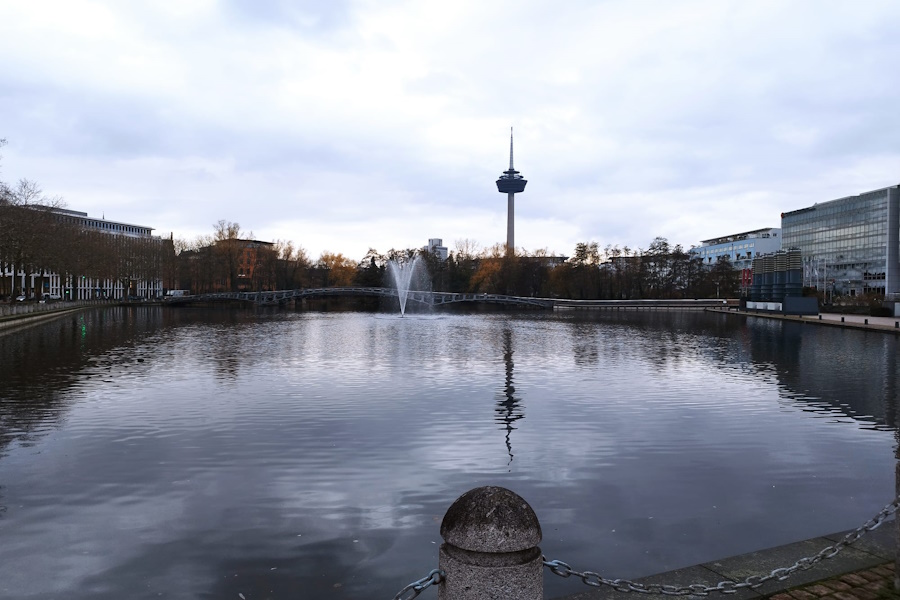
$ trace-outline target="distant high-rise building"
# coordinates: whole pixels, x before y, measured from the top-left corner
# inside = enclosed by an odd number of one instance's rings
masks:
[[[429,238],[427,248],[429,252],[437,256],[440,260],[445,261],[449,257],[448,248],[444,246],[441,238]]]
[[[510,158],[509,169],[502,174],[496,182],[498,191],[508,195],[508,212],[507,235],[507,254],[514,254],[515,250],[514,231],[514,194],[524,192],[527,181],[514,169],[513,160],[513,132],[511,127],[510,144]]]

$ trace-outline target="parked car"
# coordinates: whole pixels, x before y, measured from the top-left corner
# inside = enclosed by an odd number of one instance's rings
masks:
[[[25,295],[20,295],[15,298],[16,302],[25,302],[27,299]]]
[[[42,297],[44,300],[48,300],[52,301],[59,300],[61,299],[61,295],[57,294],[44,293]]]

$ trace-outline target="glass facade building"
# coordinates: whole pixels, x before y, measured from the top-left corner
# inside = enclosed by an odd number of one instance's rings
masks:
[[[800,248],[803,257],[805,285],[852,295],[872,293],[892,295],[900,291],[900,266],[897,259],[900,254],[900,222],[898,218],[900,206],[900,186],[894,186],[857,195],[816,204],[810,207],[782,213],[782,244],[784,248]]]

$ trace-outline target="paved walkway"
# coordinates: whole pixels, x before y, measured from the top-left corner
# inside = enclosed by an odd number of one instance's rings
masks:
[[[900,595],[893,591],[894,560],[897,549],[897,523],[891,519],[830,559],[822,560],[810,569],[798,571],[783,581],[772,580],[755,589],[743,589],[733,594],[709,594],[708,599],[758,600],[764,598],[775,600],[812,600],[820,598],[839,600],[900,600]],[[697,583],[712,587],[723,581],[740,582],[753,575],[767,575],[777,568],[791,567],[800,558],[813,556],[821,550],[843,539],[848,532],[840,532],[834,534],[676,570],[635,580],[639,583],[684,586]],[[671,596],[618,592],[611,587],[588,588],[579,579],[571,578],[573,593],[559,600],[671,600]],[[606,578],[616,575],[603,573]],[[545,577],[555,576],[548,572]]]
[[[784,315],[777,313],[770,313],[751,311],[740,311],[735,309],[715,308],[707,308],[707,312],[718,312],[744,316],[750,318],[767,318],[791,321],[798,321],[823,325],[857,329],[880,331],[900,334],[900,317],[877,317],[862,315],[844,315],[836,313],[821,313],[816,316],[804,316]]]
[[[873,600],[893,598],[900,598],[900,594],[893,589],[894,564],[890,562],[879,566],[827,579],[810,585],[794,588],[771,596],[771,600]]]

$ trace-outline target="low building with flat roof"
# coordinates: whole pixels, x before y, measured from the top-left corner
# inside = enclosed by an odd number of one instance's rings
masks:
[[[701,246],[690,248],[690,253],[701,258],[706,266],[712,266],[721,256],[728,256],[735,269],[750,269],[753,258],[760,255],[778,251],[782,248],[781,228],[763,228],[760,229],[717,237],[701,241]]]
[[[44,249],[29,247],[30,260],[14,262],[12,256],[0,256],[0,295],[22,294],[31,299],[45,298],[71,300],[96,299],[157,298],[163,295],[162,267],[165,257],[171,248],[171,241],[152,235],[153,227],[132,224],[92,217],[85,212],[40,205],[26,205],[7,209],[26,212],[20,214],[42,215],[39,228],[46,229],[43,242]],[[61,229],[55,228],[54,223],[62,225]]]

